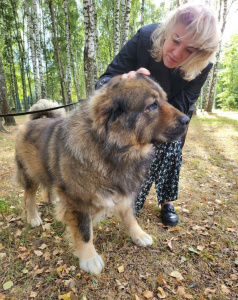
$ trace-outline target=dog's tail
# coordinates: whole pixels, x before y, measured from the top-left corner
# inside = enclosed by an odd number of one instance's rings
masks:
[[[53,110],[36,113],[30,115],[30,119],[32,120],[41,118],[45,117],[46,118],[60,118],[65,117],[66,113],[64,108],[60,108],[60,109]],[[50,108],[59,107],[58,103],[55,101],[50,101],[46,99],[42,99],[38,101],[28,110],[31,112],[36,111],[45,110]]]

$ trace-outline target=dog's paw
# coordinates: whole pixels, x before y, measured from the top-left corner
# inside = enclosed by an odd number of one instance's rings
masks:
[[[135,244],[139,246],[144,247],[151,245],[152,245],[153,241],[152,237],[148,234],[144,232],[143,233],[143,234],[137,237],[133,238],[132,239]]]
[[[42,221],[39,215],[34,218],[31,218],[28,222],[31,226],[32,227],[36,227],[41,225],[42,223]]]
[[[104,262],[101,257],[100,255],[96,254],[96,256],[94,257],[80,262],[80,267],[83,271],[84,270],[89,273],[96,275],[100,274],[104,267]]]

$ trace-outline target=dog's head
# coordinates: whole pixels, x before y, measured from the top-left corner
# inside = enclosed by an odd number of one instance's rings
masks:
[[[114,77],[112,80],[94,95],[90,102],[93,124],[93,128],[98,131],[98,135],[109,136],[111,141],[114,141],[122,146],[126,144],[131,145],[136,145],[157,144],[174,141],[185,133],[189,118],[167,102],[166,94],[158,84],[148,77],[139,74],[134,78],[124,80],[119,76]]]

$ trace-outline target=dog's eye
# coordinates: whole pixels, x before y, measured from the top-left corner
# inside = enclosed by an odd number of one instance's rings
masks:
[[[158,108],[158,103],[156,100],[154,103],[148,106],[147,106],[146,110],[147,110],[151,111]]]

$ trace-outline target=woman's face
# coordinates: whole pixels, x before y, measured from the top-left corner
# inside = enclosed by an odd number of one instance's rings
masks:
[[[177,23],[172,30],[171,33],[165,41],[162,49],[163,59],[164,65],[169,68],[174,68],[178,67],[184,62],[188,59],[191,54],[197,51],[197,49],[192,46],[193,44],[193,37],[189,36],[184,38],[181,38],[187,34],[186,26],[181,23]]]

